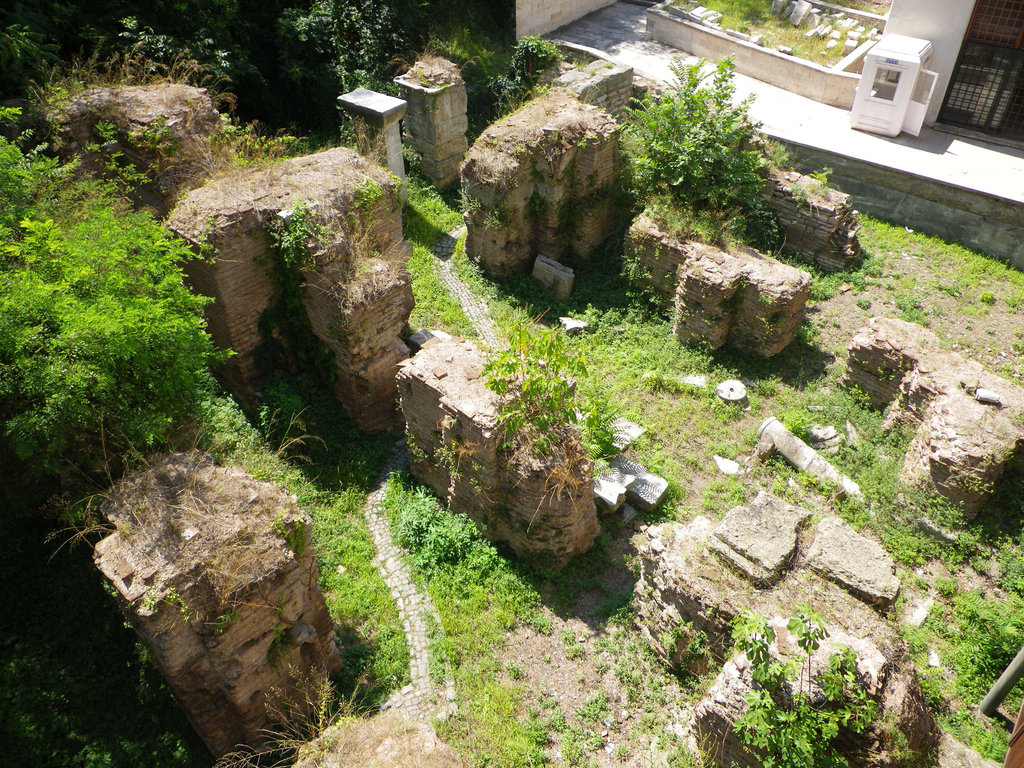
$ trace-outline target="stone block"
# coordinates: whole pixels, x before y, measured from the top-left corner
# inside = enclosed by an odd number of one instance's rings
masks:
[[[760,587],[768,587],[778,582],[795,554],[799,530],[809,520],[811,513],[762,491],[746,506],[738,506],[731,509],[715,529],[709,543],[711,549]]]
[[[728,344],[768,357],[778,353],[792,341],[803,318],[811,281],[810,275],[749,249],[728,253],[704,244],[679,240],[664,230],[650,217],[642,214],[631,226],[626,238],[626,256],[640,265],[642,277],[634,279],[637,285],[650,288],[666,301],[672,296],[675,309],[674,333],[684,341],[706,340],[715,348]]]
[[[535,261],[532,274],[533,278],[552,291],[556,297],[562,300],[567,300],[571,294],[574,285],[575,275],[573,270],[557,262],[542,256],[538,256]]]
[[[887,606],[893,602],[898,594],[900,585],[891,556],[878,544],[857,533],[838,517],[827,517],[818,524],[814,541],[807,555],[807,563],[811,568],[839,584],[855,595],[872,603]]]
[[[466,114],[467,100],[465,85],[458,68],[454,63],[432,56],[417,61],[406,73],[395,79],[400,95],[410,104],[403,123],[404,143],[420,155],[424,174],[438,187],[444,187],[458,179],[459,165],[468,148],[466,133],[468,122]]]

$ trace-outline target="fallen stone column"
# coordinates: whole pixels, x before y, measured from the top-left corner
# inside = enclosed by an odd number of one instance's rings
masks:
[[[854,481],[838,472],[831,464],[823,459],[818,453],[790,431],[776,417],[770,417],[761,424],[758,432],[760,439],[758,453],[763,455],[774,450],[779,452],[791,464],[798,469],[839,486],[843,493],[858,497],[862,495],[858,485]]]

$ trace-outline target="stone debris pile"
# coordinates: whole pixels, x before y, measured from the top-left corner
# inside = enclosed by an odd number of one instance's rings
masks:
[[[484,357],[476,346],[468,341],[429,339],[415,356],[401,365],[398,378],[402,409],[405,415],[413,475],[434,490],[453,512],[464,513],[480,525],[488,539],[508,543],[518,555],[536,557],[548,566],[559,567],[588,549],[599,532],[594,496],[594,468],[578,441],[564,440],[549,454],[540,456],[509,443],[498,422],[499,400],[482,379]]]
[[[764,357],[776,355],[792,342],[804,318],[806,302],[810,294],[811,276],[806,272],[781,263],[746,247],[730,253],[709,245],[679,239],[663,229],[649,215],[643,214],[631,226],[626,238],[626,257],[636,263],[644,276],[635,279],[636,283],[674,301],[674,332],[682,341],[707,341],[714,349],[728,344]]]
[[[199,735],[214,755],[222,756],[240,744],[258,748],[266,736],[268,697],[275,690],[291,692],[296,676],[336,672],[342,663],[334,642],[333,624],[318,585],[319,574],[310,537],[311,521],[296,507],[296,500],[274,484],[254,479],[240,469],[217,467],[209,456],[195,452],[152,459],[150,468],[122,480],[114,488],[101,510],[116,531],[97,544],[93,559],[113,587],[124,614],[147,646]]]
[[[568,92],[553,90],[485,129],[470,150],[461,169],[462,190],[468,205],[464,217],[467,226],[466,253],[496,277],[528,272],[539,254],[557,262],[572,254],[585,259],[614,231],[621,161],[618,148],[619,126],[607,112],[579,101]]]
[[[974,516],[992,493],[996,482],[1008,471],[1019,471],[1024,460],[1024,391],[1018,385],[987,372],[980,364],[943,349],[937,335],[920,326],[893,318],[875,317],[851,339],[844,384],[862,389],[877,408],[891,404],[885,424],[888,428],[900,423],[918,430],[909,446],[901,472],[903,481],[929,488],[958,504],[968,516]]]

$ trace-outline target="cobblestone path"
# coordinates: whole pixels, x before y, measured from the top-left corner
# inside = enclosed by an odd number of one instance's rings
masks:
[[[407,553],[393,542],[389,525],[382,508],[387,477],[408,462],[408,453],[404,439],[398,443],[366,501],[365,514],[377,553],[376,564],[398,608],[410,656],[410,683],[392,695],[381,708],[394,710],[412,719],[427,720],[446,717],[456,711],[454,682],[449,668],[444,671],[444,683],[437,683],[430,675],[429,634],[431,624],[440,631],[437,611],[429,596],[419,589],[404,558]],[[473,296],[451,267],[450,259],[462,230],[456,230],[442,238],[433,249],[443,284],[458,301],[484,343],[495,349],[503,343],[484,302]]]
[[[437,257],[440,277],[445,286],[458,301],[484,344],[492,349],[497,349],[503,344],[497,328],[490,316],[486,303],[473,295],[459,277],[455,274],[450,261],[457,240],[465,230],[460,228],[444,236],[433,248],[433,253]]]
[[[446,717],[455,711],[455,692],[450,670],[446,670],[444,684],[438,684],[431,678],[428,642],[429,625],[440,626],[436,610],[429,596],[420,590],[413,580],[410,569],[404,559],[406,552],[393,542],[389,525],[382,508],[387,477],[408,462],[408,453],[403,439],[388,461],[366,503],[365,514],[377,553],[376,564],[397,606],[402,623],[410,656],[410,683],[392,695],[382,709],[393,709],[412,719],[427,720]]]

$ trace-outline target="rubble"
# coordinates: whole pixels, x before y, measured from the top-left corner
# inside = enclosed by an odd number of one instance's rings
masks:
[[[933,490],[959,505],[967,516],[973,517],[992,492],[994,486],[1006,471],[1018,468],[1024,460],[1024,391],[1018,385],[987,372],[981,365],[943,349],[937,335],[924,328],[898,319],[877,317],[870,320],[851,340],[844,384],[861,388],[876,407],[891,404],[885,423],[887,428],[900,424],[916,428],[901,471],[901,480]]]
[[[484,360],[481,351],[470,342],[454,339],[448,341],[432,340],[400,367],[398,378],[402,409],[406,420],[413,475],[445,500],[452,511],[466,514],[479,525],[490,540],[507,542],[518,555],[535,558],[549,567],[560,567],[589,548],[598,534],[593,466],[576,437],[567,434],[555,444],[550,454],[541,456],[506,439],[498,422],[499,397],[487,388],[481,376]]]
[[[101,510],[116,530],[94,548],[94,562],[111,584],[124,613],[146,645],[199,735],[214,755],[220,756],[243,744],[258,748],[265,736],[267,696],[274,690],[291,691],[297,675],[332,674],[342,662],[334,643],[333,624],[317,584],[319,576],[310,537],[310,520],[297,508],[295,499],[270,482],[257,480],[238,468],[218,468],[209,456],[195,452],[152,459],[149,467],[117,483]]]
[[[213,258],[198,258],[185,266],[191,288],[215,299],[206,309],[209,331],[218,347],[236,352],[219,370],[219,379],[250,410],[259,404],[266,368],[257,358],[271,343],[281,345],[280,366],[297,368],[298,362],[289,358],[289,340],[278,331],[261,330],[261,321],[272,307],[289,301],[289,322],[295,322],[295,313],[304,314],[316,339],[331,353],[335,395],[363,432],[379,432],[399,423],[395,374],[397,363],[409,355],[401,337],[414,304],[406,265],[410,248],[402,241],[401,202],[394,177],[347,148],[338,148],[220,179],[190,193],[172,212],[167,226],[192,246],[198,257],[209,252]],[[272,226],[301,202],[307,204],[316,234],[306,245],[308,255],[297,264],[281,266],[270,236]],[[298,284],[297,295],[284,296],[283,272]]]
[[[586,259],[615,229],[616,215],[614,203],[621,167],[618,145],[619,126],[607,112],[583,103],[564,91],[553,90],[487,128],[470,149],[461,168],[462,191],[468,203],[464,219],[467,226],[466,255],[479,261],[489,274],[499,277],[528,271],[539,253],[556,262],[573,255]]]
[[[810,293],[811,278],[809,274],[746,248],[729,253],[705,244],[680,240],[664,230],[650,217],[643,213],[631,226],[626,239],[626,256],[637,263],[647,276],[636,281],[641,287],[649,287],[665,299],[673,297],[675,313],[674,333],[683,341],[704,340],[717,349],[726,344],[766,357],[776,355],[793,340],[804,317],[805,305]]]

